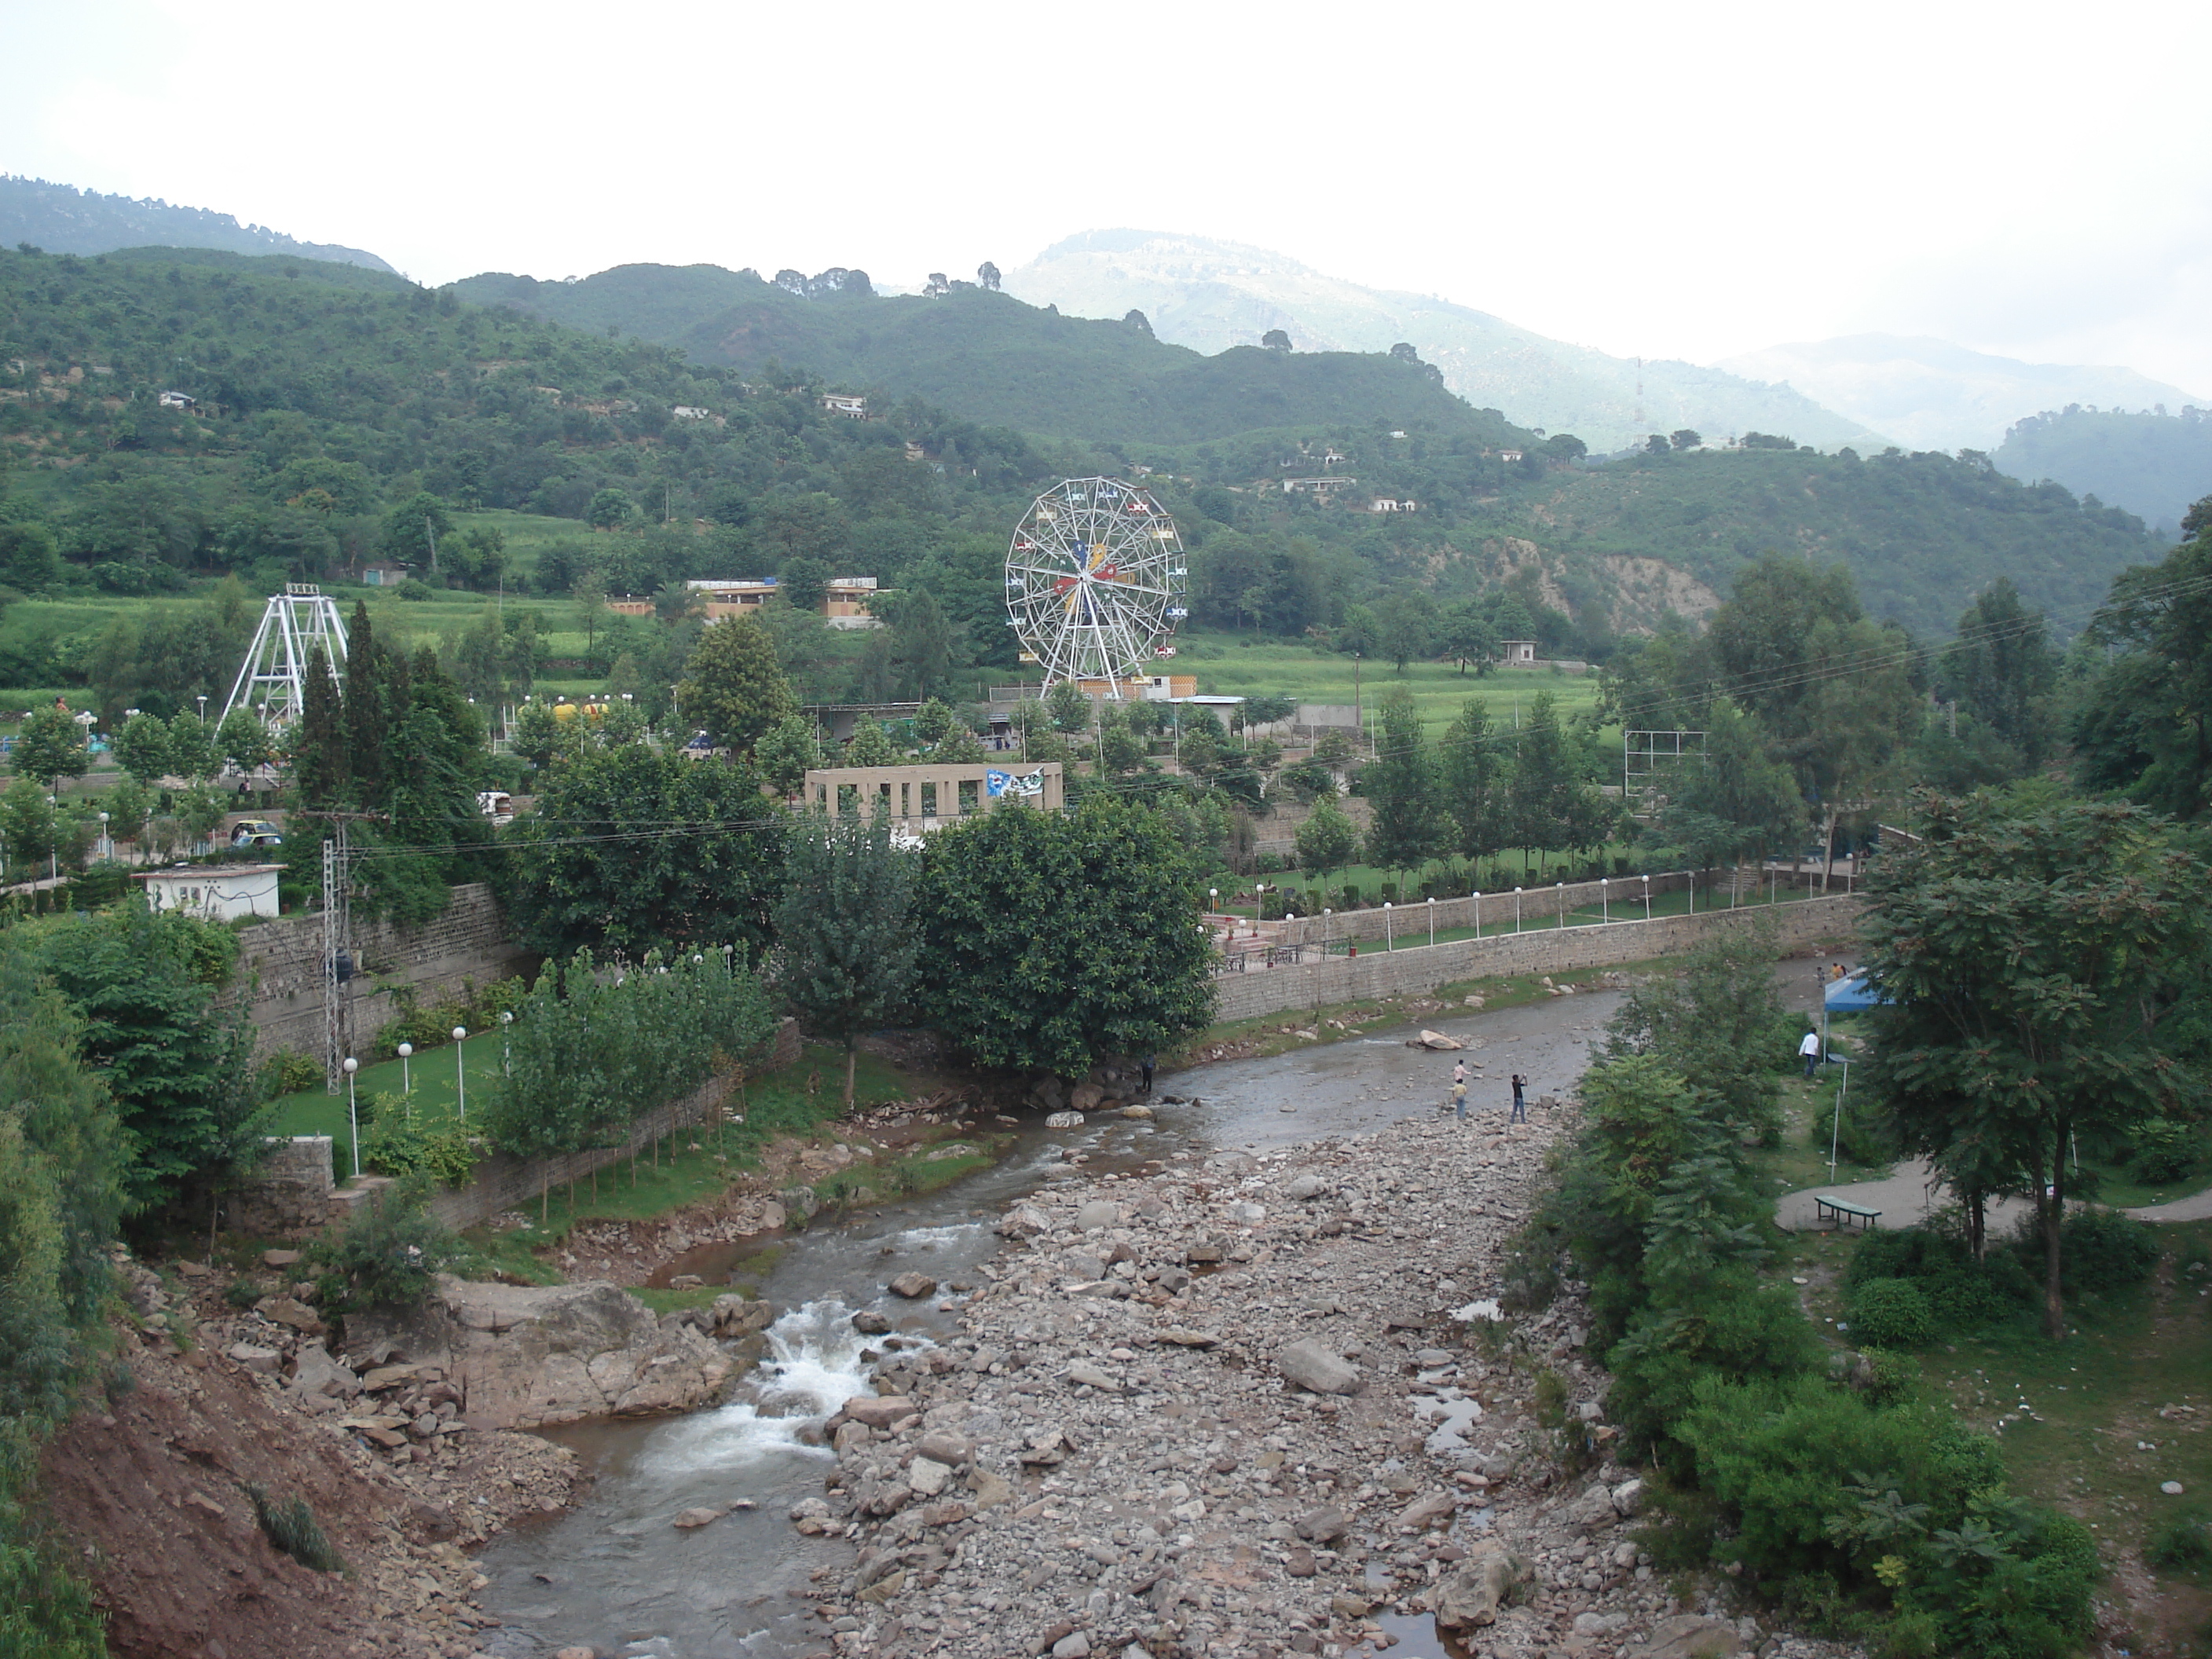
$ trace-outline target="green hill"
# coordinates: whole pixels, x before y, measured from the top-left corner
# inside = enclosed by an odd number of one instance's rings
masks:
[[[233,216],[152,200],[106,195],[34,179],[0,175],[0,246],[27,243],[50,252],[87,255],[143,246],[218,249],[242,254],[288,254],[304,258],[353,264],[389,273],[392,267],[372,253],[348,247],[304,242],[261,226],[241,226]]]
[[[692,359],[759,374],[773,364],[804,367],[833,382],[894,399],[916,396],[979,422],[1099,444],[1181,446],[1221,440],[1255,429],[1383,427],[1509,444],[1528,436],[1492,410],[1476,410],[1445,390],[1432,369],[1382,353],[1271,351],[1246,346],[1211,356],[1159,341],[1141,324],[1070,318],[971,284],[934,296],[878,296],[860,273],[830,272],[810,281],[788,272],[777,283],[711,266],[627,265],[570,284],[491,273],[457,285],[463,297],[593,331],[614,330],[682,348]]]
[[[2001,471],[2021,479],[2051,479],[2075,492],[2124,508],[2171,534],[2178,534],[2181,518],[2193,503],[2212,493],[2212,410],[2185,406],[2178,416],[2069,406],[2061,412],[2039,414],[2014,424],[1992,459]]]
[[[1984,463],[1933,453],[1826,456],[1803,450],[1753,449],[1642,457],[1550,477],[1517,489],[1498,511],[1514,532],[1548,549],[1591,555],[1641,554],[1672,563],[1722,590],[1740,564],[1772,549],[1850,564],[1869,610],[1924,632],[1947,629],[1973,594],[2000,574],[2010,576],[2027,599],[2069,629],[2084,624],[2121,568],[2157,557],[2157,544],[2133,514],[2081,502],[2057,484],[2026,485]]]

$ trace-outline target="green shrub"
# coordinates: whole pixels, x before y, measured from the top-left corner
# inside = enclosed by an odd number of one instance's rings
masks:
[[[380,1091],[368,1097],[368,1126],[361,1139],[362,1164],[380,1173],[403,1179],[419,1176],[445,1186],[457,1186],[467,1180],[482,1153],[481,1143],[455,1122],[436,1127],[417,1109],[412,1097]]]
[[[260,1485],[246,1481],[240,1487],[252,1504],[259,1527],[275,1547],[316,1571],[342,1572],[345,1564],[320,1528],[307,1502],[297,1495],[281,1502],[272,1501]]]
[[[1788,1377],[1812,1373],[1820,1364],[1821,1346],[1787,1286],[1762,1285],[1749,1273],[1739,1270],[1715,1275],[1682,1305],[1641,1310],[1632,1318],[1628,1334],[1605,1356],[1615,1382],[1608,1400],[1609,1410],[1631,1450],[1649,1451],[1669,1471],[1686,1474],[1690,1461],[1676,1441],[1677,1426],[1689,1412],[1698,1382],[1713,1375],[1737,1380]]]
[[[1932,1340],[1936,1326],[1929,1301],[1918,1285],[1907,1279],[1872,1279],[1855,1287],[1850,1299],[1847,1322],[1850,1334],[1857,1346],[1885,1348],[1917,1348]]]
[[[1963,1332],[1982,1329],[2038,1304],[2040,1291],[2017,1255],[1999,1249],[1978,1261],[1960,1234],[1937,1225],[1872,1231],[1856,1245],[1846,1273],[1846,1284],[1854,1287],[1877,1279],[1908,1279],[1919,1286],[1936,1329]]]
[[[373,1200],[342,1230],[325,1233],[307,1249],[307,1261],[318,1270],[319,1305],[339,1313],[371,1306],[408,1306],[421,1302],[428,1292],[434,1275],[456,1258],[459,1247],[455,1237],[427,1213],[416,1191],[404,1187]]]
[[[322,1064],[302,1052],[287,1049],[271,1055],[263,1063],[262,1073],[265,1092],[270,1096],[293,1094],[315,1086],[324,1081],[325,1074]]]
[[[2154,1229],[2113,1210],[2094,1206],[2070,1212],[2061,1224],[2062,1286],[2067,1293],[2107,1291],[2138,1283],[2148,1277],[2158,1261],[2160,1248]],[[2044,1244],[2036,1219],[2032,1216],[2024,1218],[2014,1242],[2014,1254],[2039,1285],[2044,1270]]]
[[[2160,1185],[2185,1179],[2196,1172],[2203,1162],[2204,1141],[2196,1126],[2154,1117],[2138,1126],[2133,1137],[2130,1169],[2137,1181],[2148,1185]]]
[[[261,1289],[251,1280],[243,1278],[234,1280],[224,1290],[223,1297],[225,1303],[232,1308],[242,1310],[250,1308],[261,1298]]]
[[[2170,1518],[2155,1528],[2144,1553],[2154,1565],[2172,1571],[2197,1571],[2212,1565],[2212,1535],[2201,1518],[2193,1515]]]

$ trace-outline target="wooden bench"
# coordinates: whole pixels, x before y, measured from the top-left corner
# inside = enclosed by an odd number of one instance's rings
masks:
[[[1856,1218],[1870,1229],[1882,1212],[1879,1210],[1835,1197],[1815,1194],[1816,1220],[1834,1220],[1840,1227]]]

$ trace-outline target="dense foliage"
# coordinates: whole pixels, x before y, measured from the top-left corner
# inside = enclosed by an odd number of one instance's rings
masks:
[[[2091,501],[2099,496],[2171,532],[2212,477],[2212,410],[2185,406],[2178,414],[2088,409],[2071,404],[2063,410],[2034,415],[2014,423],[1991,459],[2001,471],[2023,480],[2053,479]]]
[[[916,855],[893,846],[888,814],[869,822],[851,812],[832,816],[817,810],[794,820],[786,849],[784,894],[776,914],[775,988],[811,1033],[842,1042],[846,1051],[845,1103],[853,1103],[855,1042],[864,1031],[890,1024],[904,1012],[921,947],[912,915]]]
[[[1142,805],[1098,797],[1065,816],[1006,808],[937,832],[924,848],[915,907],[927,970],[917,982],[915,999],[922,1017],[984,1066],[1042,1070],[1081,1079],[1102,1059],[1161,1050],[1206,1025],[1212,1009],[1212,948],[1200,919],[1200,892],[1190,860],[1164,817]]]

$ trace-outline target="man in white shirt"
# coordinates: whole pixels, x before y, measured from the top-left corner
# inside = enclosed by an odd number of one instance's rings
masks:
[[[1804,1062],[1804,1076],[1808,1081],[1813,1078],[1820,1056],[1821,1048],[1820,1039],[1816,1030],[1808,1029],[1802,1040],[1797,1052]]]

